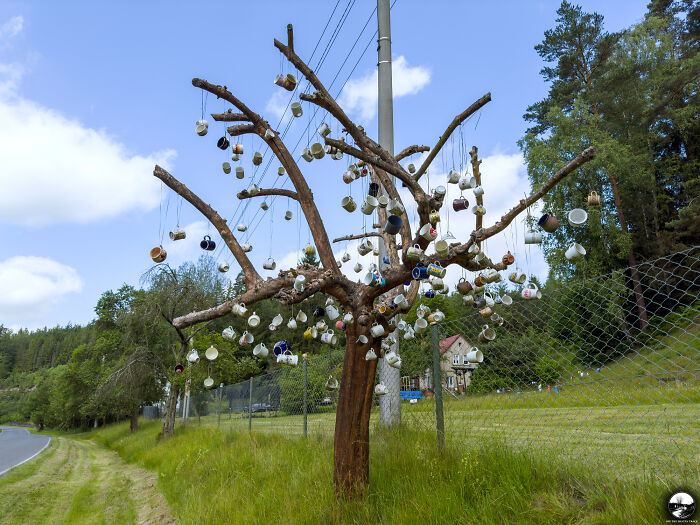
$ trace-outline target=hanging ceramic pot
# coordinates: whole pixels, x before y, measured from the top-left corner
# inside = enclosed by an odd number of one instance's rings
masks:
[[[224,136],[217,140],[217,147],[222,150],[227,150],[230,145],[230,143],[228,139]]]
[[[581,259],[586,255],[586,251],[584,247],[578,243],[574,243],[565,251],[565,256],[570,262],[575,262]]]
[[[231,158],[232,161],[237,162],[240,160],[240,155],[234,153]]]
[[[150,250],[149,254],[151,258],[154,262],[159,263],[163,262],[167,258],[167,253],[164,248],[160,245]]]
[[[444,186],[440,185],[434,189],[433,193],[433,197],[438,200],[442,201],[444,198],[446,194],[446,189]]]
[[[253,351],[253,355],[262,358],[268,357],[267,356],[269,352],[267,348],[264,344],[265,343],[259,343],[254,347]]]
[[[461,278],[458,283],[457,286],[457,291],[462,295],[466,295],[472,292],[472,284],[465,279],[466,278]]]
[[[207,134],[208,130],[208,123],[205,119],[201,119],[196,122],[196,133],[200,136],[204,136]]]
[[[224,261],[223,261],[218,264],[218,268],[219,272],[224,273],[228,272],[230,268],[228,263]]]
[[[486,210],[484,206],[480,205],[476,205],[472,207],[472,211],[475,215],[479,215],[482,216],[486,214]]]

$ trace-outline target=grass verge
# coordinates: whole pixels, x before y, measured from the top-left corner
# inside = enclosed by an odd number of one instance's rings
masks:
[[[147,421],[136,435],[129,435],[128,424],[118,424],[94,433],[93,439],[118,451],[123,458],[158,473],[159,485],[180,523],[287,523],[291,524],[346,523],[602,523],[659,523],[665,519],[662,499],[671,487],[654,477],[624,481],[615,476],[594,472],[585,465],[549,454],[512,450],[493,438],[481,442],[479,446],[459,446],[459,442],[450,442],[442,455],[436,451],[434,435],[404,428],[399,433],[379,432],[372,435],[370,468],[371,490],[363,500],[354,502],[336,501],[332,483],[332,440],[321,435],[307,439],[288,435],[217,431],[211,428],[181,427],[170,441],[159,440],[160,424]]]

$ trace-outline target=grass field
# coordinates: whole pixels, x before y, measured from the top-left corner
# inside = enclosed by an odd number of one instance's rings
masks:
[[[627,481],[606,472],[596,472],[581,462],[566,460],[538,451],[520,452],[505,446],[496,437],[486,440],[476,447],[461,447],[449,442],[443,455],[436,451],[434,434],[405,429],[401,433],[376,432],[372,435],[370,468],[371,489],[365,500],[354,502],[336,501],[332,490],[332,439],[320,435],[309,438],[271,433],[226,432],[192,426],[179,429],[170,441],[158,440],[159,423],[148,421],[136,435],[129,435],[128,424],[119,424],[94,433],[95,440],[117,450],[124,459],[159,474],[159,485],[179,523],[277,523],[294,524],[345,523],[412,524],[435,523],[501,524],[506,523],[547,523],[626,524],[662,523],[665,518],[662,502],[671,486],[655,478]]]
[[[34,459],[12,470],[0,479],[0,525],[57,523],[79,524],[84,523],[146,523],[161,524],[174,523],[164,498],[155,487],[155,476],[142,469],[126,464],[113,452],[93,442],[68,438],[54,438],[48,448]]]

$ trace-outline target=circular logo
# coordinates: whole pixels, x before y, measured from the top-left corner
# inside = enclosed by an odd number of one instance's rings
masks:
[[[694,499],[690,494],[683,492],[677,492],[670,497],[668,504],[668,509],[671,515],[678,519],[685,520],[690,519],[696,511],[696,504]]]

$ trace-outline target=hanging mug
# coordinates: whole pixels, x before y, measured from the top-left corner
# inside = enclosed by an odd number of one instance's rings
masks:
[[[331,376],[329,376],[329,378],[326,383],[325,388],[330,391],[338,390],[339,386],[337,379],[336,379]]]
[[[529,283],[526,287],[521,290],[521,296],[525,299],[540,299],[542,295],[537,286],[533,283]]]
[[[431,263],[427,268],[427,274],[440,278],[444,278],[446,274],[446,269],[442,267],[439,263]]]
[[[248,331],[244,331],[239,340],[239,344],[241,345],[245,345],[252,344],[254,341],[254,336],[250,333]]]
[[[275,133],[272,130],[268,128],[265,132],[264,137],[266,140],[270,140],[276,137]]]
[[[280,327],[283,322],[283,317],[281,314],[277,314],[272,320],[271,324],[275,326],[276,327]]]
[[[414,331],[417,333],[421,333],[426,330],[428,325],[428,321],[422,317],[418,318],[417,318],[414,324]]]
[[[463,295],[463,304],[466,305],[473,305],[475,300],[474,296],[473,294]]]
[[[224,172],[224,173],[229,174],[231,171],[231,166],[229,162],[223,162],[222,164],[222,168]]]
[[[236,162],[240,160],[240,155],[234,153],[231,158],[232,161]]]
[[[501,301],[504,306],[508,306],[512,305],[513,301],[512,297],[508,295],[504,295],[502,296],[501,297]]]
[[[420,228],[419,233],[423,238],[429,241],[432,241],[436,239],[438,234],[436,230],[432,226],[431,224],[425,224]]]
[[[347,325],[351,324],[355,321],[354,320],[352,313],[346,313],[343,317],[343,322]]]
[[[596,191],[591,191],[588,197],[587,201],[589,206],[598,206],[601,204],[601,200],[599,195],[598,195]]]
[[[292,219],[293,215],[292,211],[288,210],[285,212],[284,219],[288,221]]]
[[[390,201],[389,200],[388,196],[384,195],[382,195],[377,198],[378,203],[378,207],[381,208],[386,209],[388,206]]]
[[[381,382],[376,385],[375,390],[375,394],[378,395],[384,395],[388,393],[387,387]]]
[[[353,269],[355,273],[358,273],[362,271],[363,267],[361,263],[357,262],[354,266]]]
[[[297,321],[301,323],[305,323],[307,320],[307,316],[304,312],[300,310],[297,315],[296,318]]]
[[[368,343],[368,339],[366,335],[363,334],[359,336],[356,342],[357,343],[361,345],[364,345]]]
[[[582,258],[586,255],[586,251],[584,247],[578,243],[574,243],[565,251],[565,256],[570,262],[575,262]]]
[[[491,283],[495,282],[498,278],[499,273],[494,269],[491,268],[484,270],[483,277],[486,283]]]
[[[256,327],[259,326],[260,322],[260,318],[255,312],[248,317],[248,325],[252,327]]]
[[[201,248],[207,251],[211,251],[215,250],[216,246],[216,242],[212,241],[210,236],[209,235],[205,235],[200,243],[200,248]]]
[[[276,262],[275,261],[272,257],[268,257],[266,260],[263,264],[263,268],[267,270],[275,270],[276,266]]]
[[[442,201],[444,198],[446,194],[446,189],[444,186],[440,185],[434,189],[433,193],[433,197],[438,200]]]
[[[372,361],[377,359],[377,356],[373,348],[371,348],[366,352],[365,356],[365,360],[368,361]]]
[[[254,153],[252,157],[252,163],[257,166],[261,164],[263,159],[262,153],[257,151]]]
[[[325,155],[325,150],[321,144],[319,143],[313,143],[310,148],[310,153],[314,158],[319,159],[323,158]]]
[[[413,174],[416,172],[416,168],[414,164],[413,163],[409,163],[407,166],[409,173]]]
[[[232,306],[232,313],[237,314],[235,315],[243,316],[247,312],[247,308],[246,308],[244,303],[237,303]]]
[[[344,262],[348,262],[351,258],[350,254],[347,252],[346,252],[342,255],[341,260]]]
[[[331,130],[329,126],[325,123],[322,123],[318,130],[317,130],[319,134],[320,135],[325,138],[326,137],[330,134]]]
[[[235,170],[235,174],[238,179],[243,179],[244,177],[244,168],[241,166],[237,166]]]
[[[342,178],[345,183],[348,184],[352,183],[355,179],[354,174],[351,172],[347,171],[343,173]]]
[[[345,331],[346,328],[345,324],[342,320],[338,320],[335,325],[337,330]]]
[[[412,327],[409,326],[403,335],[404,339],[409,340],[414,338],[415,337],[415,333]]]
[[[223,261],[218,264],[218,268],[219,272],[224,273],[228,272],[230,268],[228,263],[224,261]]]
[[[460,181],[459,173],[453,170],[450,170],[448,174],[447,182],[451,184],[456,184]]]
[[[482,363],[483,361],[483,354],[478,348],[474,348],[474,349],[466,354],[466,358],[467,362],[472,363]]]
[[[440,240],[435,243],[435,248],[436,252],[439,257],[445,257],[449,255],[449,246],[446,240]]]
[[[472,212],[476,215],[481,216],[485,215],[486,211],[485,207],[481,205],[476,205],[472,207]]]
[[[306,280],[305,276],[301,275],[299,275],[295,278],[294,287],[295,289],[300,292],[304,290],[305,286]]]
[[[423,294],[425,298],[429,299],[433,299],[435,296],[435,291],[432,289],[428,289]]]
[[[406,255],[406,259],[411,260],[418,260],[422,257],[423,253],[423,251],[417,243],[416,245],[412,246],[407,249]]]
[[[493,312],[490,306],[485,306],[479,310],[480,315],[483,317],[489,317]]]
[[[409,308],[409,304],[404,294],[399,294],[394,298],[394,302],[399,308],[403,309],[407,309]]]
[[[347,211],[352,212],[356,210],[357,206],[352,196],[347,196],[342,199],[341,203],[341,207]]]
[[[385,225],[385,231],[391,235],[398,234],[402,225],[402,220],[400,217],[393,215],[389,216]]]
[[[445,314],[438,309],[437,308],[433,314],[433,320],[435,323],[439,323],[445,320]]]
[[[223,338],[228,340],[232,340],[235,338],[236,334],[235,330],[231,327],[233,326],[229,326],[222,331],[222,336]]]
[[[495,299],[492,297],[490,293],[484,293],[483,296],[486,306],[491,307],[493,307],[495,303]]]
[[[335,335],[333,330],[329,330],[327,331],[321,335],[321,341],[324,343],[333,345],[336,344],[337,340],[337,336]]]
[[[538,225],[545,231],[549,233],[553,233],[559,226],[559,222],[553,215],[545,213],[540,218],[538,221]]]
[[[474,187],[473,192],[476,197],[481,196],[484,194],[484,190],[482,186],[479,185],[479,186]]]
[[[568,212],[567,217],[569,224],[574,227],[579,228],[583,226],[587,220],[588,216],[587,212],[584,210],[579,208],[575,208]]]
[[[308,148],[304,148],[301,155],[303,159],[307,161],[307,162],[311,162],[314,158],[309,148],[307,147]]]
[[[461,190],[465,190],[470,188],[474,188],[477,186],[476,179],[473,177],[464,176],[466,177],[461,178],[458,184],[459,189]]]
[[[260,205],[260,208],[264,211],[268,210],[269,208],[269,206],[266,201],[262,201]]]
[[[193,349],[192,349],[187,353],[186,358],[190,363],[195,363],[199,358],[197,351]]]
[[[289,74],[286,75],[280,74],[275,77],[275,84],[289,91],[294,91],[297,84],[297,79],[293,75]]]
[[[385,334],[385,330],[383,326],[375,322],[376,323],[373,323],[370,330],[371,334],[374,338],[378,338]]]
[[[241,223],[240,222],[237,226],[237,230],[240,232],[244,232],[247,230],[247,226],[245,224]]]
[[[254,347],[253,351],[253,355],[263,358],[267,357],[267,356],[269,352],[267,348],[264,343],[259,343]]]
[[[291,317],[288,322],[287,324],[287,328],[294,330],[297,328],[297,323],[293,316]]]
[[[286,171],[284,167],[280,166],[279,168],[278,166],[278,176],[282,176],[285,175]]]
[[[227,150],[230,145],[230,143],[228,139],[224,136],[220,138],[219,138],[217,142],[217,147],[222,150]]]
[[[532,230],[525,233],[524,240],[525,244],[541,244],[542,242],[542,235],[540,232],[532,231]]]
[[[196,133],[200,136],[204,136],[207,134],[208,130],[208,123],[205,119],[201,119],[196,122]]]
[[[465,278],[461,278],[458,283],[457,286],[457,291],[462,295],[466,295],[472,292],[472,287],[471,283],[466,280]]]
[[[509,280],[515,284],[523,284],[526,282],[527,278],[526,274],[521,271],[517,270],[515,271],[510,273],[509,276]]]
[[[378,206],[378,201],[373,195],[368,195],[365,200],[361,208],[362,213],[366,215],[371,215]]]
[[[368,194],[374,197],[377,197],[380,188],[379,184],[375,182],[371,182],[369,185]]]
[[[248,244],[249,243],[244,243],[241,247],[243,251],[243,252],[247,253],[251,251],[252,251],[252,245]]]
[[[251,184],[248,189],[248,193],[252,196],[256,196],[259,193],[260,189],[258,185],[256,184]]]
[[[400,356],[393,350],[388,351],[384,356],[385,361],[391,366],[393,366],[398,362],[400,361]]]
[[[330,320],[334,320],[338,318],[340,314],[340,313],[337,308],[333,305],[330,305],[326,307],[326,314]]]
[[[303,112],[301,104],[299,102],[295,102],[290,105],[292,114],[294,117],[298,117],[302,116]]]
[[[431,275],[428,280],[434,291],[439,291],[445,288],[444,283],[444,282],[441,278]]]
[[[157,263],[163,262],[167,258],[167,253],[161,245],[150,250],[149,254],[152,260]]]
[[[423,266],[416,266],[412,271],[412,275],[415,280],[422,280],[427,279],[428,275],[427,267]]]
[[[391,199],[387,207],[388,212],[392,215],[400,216],[404,213],[405,209],[399,200]]]
[[[453,200],[453,209],[455,212],[467,210],[469,206],[469,203],[467,199],[463,197],[459,197],[459,198]]]
[[[178,228],[173,229],[169,234],[170,237],[173,241],[185,239],[186,238],[186,234],[185,230],[178,227]]]
[[[508,266],[514,263],[514,256],[510,253],[512,252],[508,251],[507,254],[502,257],[502,263],[507,266]]]
[[[432,210],[429,215],[429,222],[433,225],[434,225],[438,222],[440,222],[440,217],[439,213],[435,210]]]

